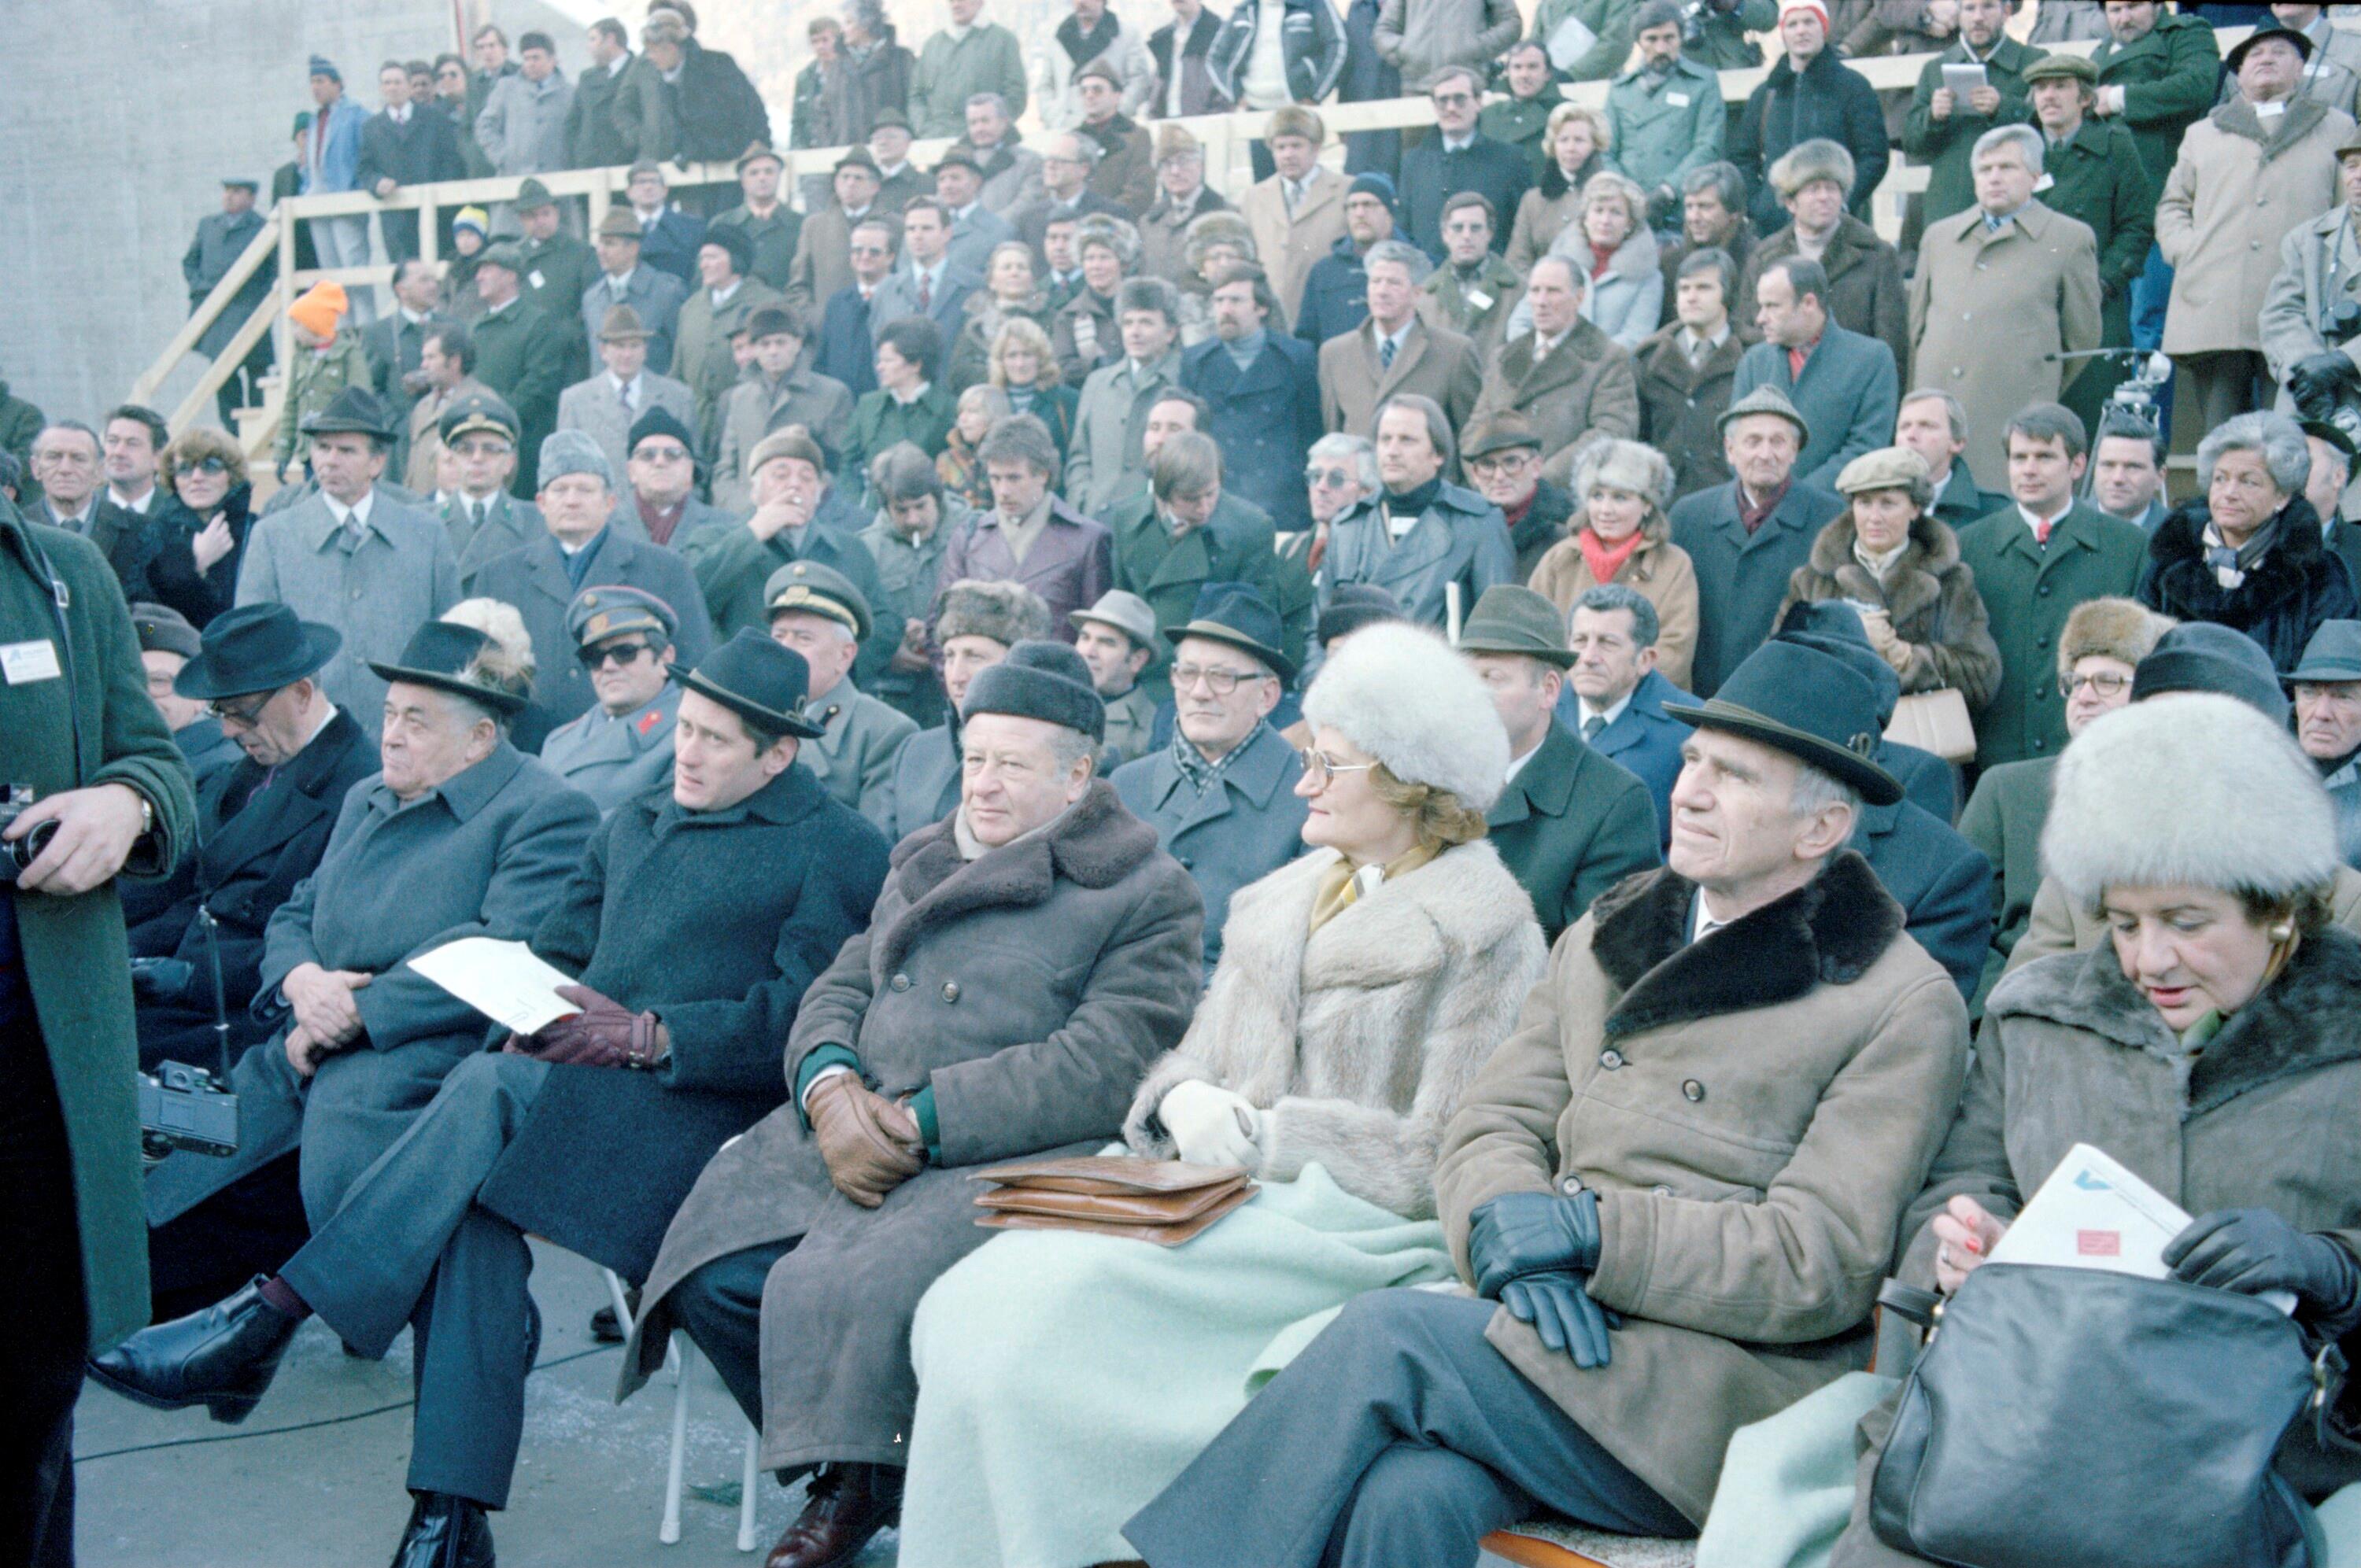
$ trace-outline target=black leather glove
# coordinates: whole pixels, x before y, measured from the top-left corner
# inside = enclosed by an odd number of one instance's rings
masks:
[[[2324,419],[2340,400],[2344,390],[2355,381],[2356,367],[2346,356],[2335,351],[2305,356],[2291,367],[2287,378],[2287,388],[2290,400],[2296,404],[2302,418]]]
[[[1566,1268],[1529,1274],[1510,1281],[1500,1292],[1501,1302],[1513,1317],[1532,1326],[1547,1349],[1568,1354],[1582,1370],[1607,1366],[1611,1358],[1609,1327],[1620,1326],[1620,1319],[1607,1312],[1587,1293],[1583,1276]]]
[[[2249,1208],[2213,1212],[2197,1218],[2165,1247],[2162,1259],[2180,1280],[2250,1294],[2286,1289],[2298,1297],[2301,1317],[2332,1337],[2341,1337],[2361,1322],[2361,1264],[2346,1249],[2327,1236],[2300,1232],[2268,1209]]]
[[[1548,1192],[1508,1192],[1487,1201],[1473,1211],[1468,1244],[1469,1259],[1479,1296],[1503,1299],[1502,1288],[1513,1278],[1546,1270],[1590,1270],[1597,1266],[1601,1242],[1596,1194],[1587,1189],[1569,1198]]]

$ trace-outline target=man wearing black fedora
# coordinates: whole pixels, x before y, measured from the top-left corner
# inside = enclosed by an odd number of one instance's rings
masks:
[[[1268,720],[1297,667],[1281,651],[1283,632],[1279,614],[1257,589],[1245,584],[1211,585],[1196,616],[1163,633],[1174,651],[1168,671],[1175,710],[1171,742],[1116,769],[1110,779],[1126,806],[1156,829],[1160,845],[1190,872],[1206,905],[1205,970],[1209,977],[1221,950],[1221,932],[1233,894],[1305,852],[1301,833],[1310,804],[1294,792],[1302,760]]]
[[[396,435],[395,421],[381,400],[365,388],[348,388],[303,426],[313,438],[312,462],[317,492],[254,523],[240,564],[236,604],[283,602],[302,619],[336,630],[343,644],[318,676],[325,695],[375,738],[386,687],[371,663],[396,658],[414,631],[459,600],[461,588],[457,559],[443,519],[392,499],[379,485]]]
[[[1125,1534],[1154,1568],[1225,1567],[1250,1556],[1265,1568],[1472,1561],[1483,1534],[1543,1509],[1620,1534],[1690,1535],[1705,1516],[1732,1431],[1867,1364],[1873,1301],[1902,1211],[1915,1195],[1957,1104],[1969,1040],[1964,1003],[1945,972],[1903,930],[1901,910],[1847,843],[1861,804],[1897,801],[1901,787],[1865,756],[1876,735],[1868,682],[1823,652],[1774,641],[1737,666],[1709,701],[1665,705],[1694,729],[1685,744],[1667,866],[1609,889],[1561,939],[1520,1024],[1471,1082],[1444,1137],[1435,1181],[1439,1217],[1472,1297],[1400,1288],[1364,1294],[1268,1385]]]
[[[177,1151],[148,1171],[144,1200],[150,1229],[183,1223],[178,1245],[203,1246],[231,1222],[207,1201],[285,1157],[294,1157],[303,1208],[314,1226],[326,1221],[349,1186],[414,1120],[455,1066],[484,1046],[484,1018],[407,965],[408,959],[465,935],[519,941],[530,938],[579,865],[598,819],[596,805],[508,742],[505,728],[524,705],[523,649],[450,621],[421,626],[397,661],[373,666],[387,685],[378,771],[346,793],[317,867],[268,920],[254,1006],[273,1032],[236,1061],[231,1082],[239,1096],[239,1148],[228,1157]],[[137,1346],[93,1375],[130,1397],[171,1407],[202,1400],[225,1421],[251,1411],[254,1393],[213,1387],[184,1400],[177,1378],[156,1375],[154,1357]]]
[[[777,1057],[808,985],[865,920],[886,875],[888,845],[872,826],[830,797],[797,755],[819,730],[802,717],[808,671],[802,657],[749,630],[675,675],[682,685],[674,787],[626,801],[593,837],[580,871],[530,938],[535,954],[580,980],[564,991],[581,1009],[527,1037],[492,1031],[502,1048],[463,1059],[392,1154],[371,1168],[273,1278],[193,1316],[148,1331],[110,1359],[113,1377],[174,1403],[259,1398],[302,1317],[314,1312],[357,1350],[380,1354],[407,1325],[415,1332],[418,1396],[407,1485],[417,1501],[395,1562],[403,1568],[447,1568],[492,1561],[487,1511],[504,1508],[522,1427],[524,1383],[534,1343],[528,1230],[639,1281],[646,1277],[667,1223],[711,1155],[785,1098]]]
[[[1545,939],[1552,943],[1602,894],[1625,876],[1660,864],[1656,812],[1647,787],[1635,774],[1587,745],[1554,716],[1567,668],[1575,662],[1562,618],[1550,599],[1530,588],[1503,584],[1486,590],[1465,623],[1456,645],[1482,679],[1509,733],[1511,757],[1507,784],[1488,814],[1488,839],[1532,900]]]

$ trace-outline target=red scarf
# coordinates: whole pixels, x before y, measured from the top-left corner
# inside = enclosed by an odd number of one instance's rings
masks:
[[[1642,542],[1643,532],[1636,529],[1619,544],[1609,545],[1600,541],[1589,526],[1585,525],[1575,535],[1576,541],[1596,582],[1602,585],[1611,583]]]
[[[1611,265],[1617,247],[1601,247],[1594,241],[1589,244],[1593,254],[1593,266],[1590,277],[1594,281],[1605,276]]]

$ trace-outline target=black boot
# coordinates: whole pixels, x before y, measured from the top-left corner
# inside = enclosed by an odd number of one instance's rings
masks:
[[[235,1425],[247,1418],[269,1385],[301,1320],[280,1311],[262,1298],[260,1277],[213,1307],[141,1331],[88,1364],[89,1375],[101,1385],[139,1403],[157,1409],[175,1409],[203,1403],[215,1420]]]
[[[412,1511],[390,1568],[495,1568],[493,1539],[483,1507],[470,1499],[440,1493],[416,1493]]]

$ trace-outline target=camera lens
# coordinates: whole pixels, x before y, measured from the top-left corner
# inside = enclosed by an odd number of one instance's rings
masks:
[[[21,873],[38,858],[54,837],[59,825],[55,820],[45,820],[38,824],[21,839],[0,842],[0,850],[5,850],[6,860],[16,873]]]

